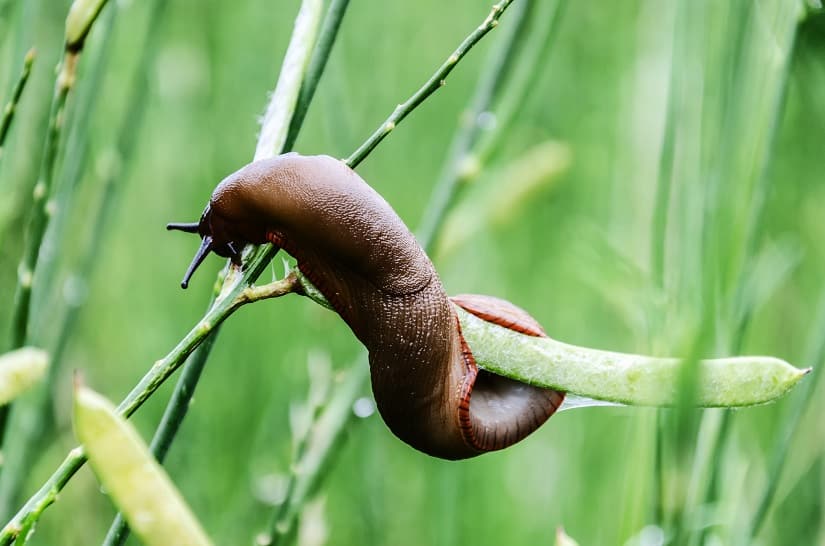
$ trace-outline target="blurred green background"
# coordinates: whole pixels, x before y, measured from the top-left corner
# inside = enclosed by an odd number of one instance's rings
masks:
[[[533,69],[540,72],[522,108],[469,193],[479,227],[433,255],[449,293],[476,292],[504,297],[529,310],[555,339],[591,347],[663,355],[770,354],[797,365],[821,367],[825,342],[825,179],[825,13],[814,4],[788,0],[567,2],[552,40]],[[217,182],[252,159],[260,117],[280,68],[299,2],[184,0],[169,3],[155,23],[148,21],[151,2],[113,1],[91,32],[72,99],[56,189],[61,204],[45,242],[35,287],[31,341],[51,348],[68,307],[80,304],[53,389],[53,420],[27,465],[23,495],[28,498],[75,443],[70,423],[71,373],[82,369],[90,386],[118,402],[156,360],[166,354],[203,314],[220,260],[211,257],[185,293],[178,283],[196,248],[192,238],[163,231],[167,221],[195,221]],[[647,408],[593,408],[559,413],[527,440],[506,450],[459,463],[430,459],[395,439],[376,415],[353,422],[318,493],[323,509],[306,513],[305,525],[326,531],[329,544],[550,544],[559,525],[582,544],[658,544],[657,523],[675,543],[825,544],[825,405],[817,372],[777,404],[733,412],[660,412]],[[328,359],[336,369],[346,369],[360,353],[357,342],[337,315],[293,295],[241,309],[223,327],[166,467],[216,544],[249,544],[269,520],[291,457],[290,407],[306,398],[309,360]],[[425,80],[489,11],[489,5],[471,1],[372,2],[353,0],[296,147],[297,152],[346,157]],[[0,0],[0,100],[6,101],[28,47],[37,46],[38,58],[0,165],[0,329],[7,332],[33,182],[37,172],[68,2],[56,0]],[[357,170],[385,197],[409,226],[417,226],[489,51],[509,23],[510,13],[458,66],[442,90],[422,104]],[[85,467],[43,517],[31,544],[98,544],[115,511]],[[495,206],[518,185],[509,168],[539,142],[558,141],[570,161],[502,215]],[[101,181],[114,165],[118,190],[87,281],[77,276],[90,216],[102,196]],[[147,47],[151,56],[141,122],[126,124],[135,141],[126,158],[111,153],[136,88],[135,67]],[[149,438],[172,390],[165,385],[133,419]],[[757,539],[748,538],[748,528],[767,487],[777,492]],[[547,16],[550,0],[538,0],[535,17]],[[282,274],[279,257],[262,281]],[[782,447],[779,479],[770,463]]]

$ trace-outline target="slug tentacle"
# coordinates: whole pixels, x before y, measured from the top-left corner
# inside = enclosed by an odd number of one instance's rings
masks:
[[[199,223],[170,223],[165,227],[169,230],[176,230],[185,232],[190,233],[199,233]]]
[[[378,410],[391,430],[407,444],[433,456],[450,459],[467,458],[517,442],[542,424],[557,408],[564,396],[560,393],[527,385],[479,370],[461,334],[458,319],[433,266],[410,231],[383,198],[342,162],[327,156],[306,157],[290,154],[251,163],[218,184],[198,224],[169,224],[168,228],[199,234],[203,241],[185,276],[182,287],[210,251],[239,263],[243,245],[271,242],[295,257],[302,272],[320,291],[369,351],[372,385]],[[500,299],[463,295],[454,302],[488,320],[530,335],[544,335],[542,328],[522,310]]]
[[[200,246],[188,268],[181,283],[181,287],[185,289],[187,288],[192,275],[208,255],[213,249],[212,238],[207,236],[203,238]]]

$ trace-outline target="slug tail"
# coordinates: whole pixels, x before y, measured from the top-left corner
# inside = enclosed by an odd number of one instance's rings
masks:
[[[455,317],[466,371],[458,409],[459,426],[467,444],[481,452],[503,449],[523,439],[542,425],[561,405],[564,399],[564,393],[529,385],[479,369],[469,347],[461,334],[460,323]],[[483,319],[524,334],[539,337],[547,337],[537,321],[523,310],[505,300],[488,296],[476,295],[463,295],[450,298],[456,305]]]

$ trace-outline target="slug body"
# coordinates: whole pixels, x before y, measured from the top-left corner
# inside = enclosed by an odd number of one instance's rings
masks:
[[[210,251],[240,263],[240,251],[244,245],[270,242],[296,258],[300,270],[320,291],[369,351],[372,387],[379,412],[393,433],[411,446],[430,455],[447,459],[461,459],[512,445],[540,426],[562,402],[563,393],[531,386],[479,370],[462,336],[453,304],[459,305],[484,319],[529,335],[544,336],[542,329],[528,314],[505,301],[483,296],[461,296],[451,303],[429,258],[388,203],[345,164],[328,156],[305,157],[294,153],[251,163],[223,180],[215,190],[198,224],[170,224],[168,228],[198,233],[204,240],[182,283],[185,288],[192,273]]]

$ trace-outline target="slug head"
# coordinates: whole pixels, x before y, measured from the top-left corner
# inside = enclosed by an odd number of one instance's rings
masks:
[[[187,288],[190,278],[211,251],[224,258],[230,258],[235,265],[241,265],[241,250],[247,243],[258,242],[246,236],[240,231],[232,224],[213,211],[208,203],[198,223],[173,223],[167,224],[167,230],[176,230],[199,235],[202,239],[201,244],[186,272],[181,284],[181,288]]]

